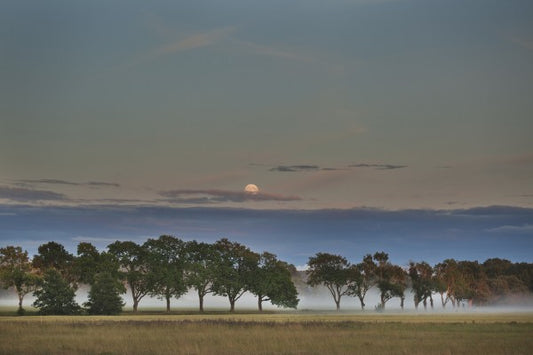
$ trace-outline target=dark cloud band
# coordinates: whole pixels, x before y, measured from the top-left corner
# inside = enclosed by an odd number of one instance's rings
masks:
[[[408,166],[404,165],[400,165],[384,164],[369,164],[364,163],[360,164],[355,164],[349,165],[349,167],[354,168],[373,168],[377,170],[390,170],[406,168]]]
[[[69,181],[57,179],[22,179],[17,181],[17,183],[24,184],[47,184],[60,185],[83,186],[87,186],[108,187],[120,187],[119,183],[102,182],[98,181],[91,181],[83,183]]]
[[[287,196],[262,192],[252,193],[241,191],[222,190],[212,189],[203,190],[199,189],[185,189],[181,190],[163,191],[159,194],[166,198],[168,202],[179,203],[203,204],[228,202],[264,201],[294,201],[301,200],[301,198],[297,196]]]
[[[39,190],[29,189],[17,187],[16,188],[10,187],[0,187],[0,198],[9,199],[9,200],[26,202],[35,201],[50,200],[59,201],[66,200],[66,196],[62,194],[51,191],[43,190]]]

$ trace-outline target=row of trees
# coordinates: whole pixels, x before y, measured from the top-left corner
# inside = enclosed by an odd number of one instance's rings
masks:
[[[277,306],[295,308],[299,302],[291,274],[296,271],[293,266],[277,259],[276,255],[266,252],[258,254],[241,244],[224,239],[211,244],[194,241],[185,242],[173,236],[163,235],[156,239],[150,239],[140,245],[130,241],[117,241],[107,246],[107,251],[99,252],[91,243],[79,243],[76,256],[72,255],[60,244],[52,242],[41,245],[31,262],[27,252],[18,247],[10,246],[0,249],[0,280],[5,288],[13,288],[19,297],[19,312],[23,312],[22,303],[25,295],[32,292],[38,298],[34,304],[43,313],[64,313],[58,309],[66,309],[70,313],[76,313],[81,309],[72,304],[78,284],[90,285],[89,300],[85,305],[90,313],[101,314],[117,313],[123,305],[119,295],[126,292],[125,285],[130,289],[133,303],[133,312],[137,311],[139,302],[147,295],[166,300],[166,307],[169,312],[171,299],[180,297],[190,289],[196,290],[199,300],[199,310],[203,311],[204,297],[209,293],[227,297],[232,312],[235,308],[235,304],[247,291],[257,296],[259,311],[266,300]]]
[[[308,284],[312,286],[323,285],[329,290],[338,310],[343,295],[358,297],[361,308],[365,308],[365,297],[370,289],[375,288],[379,291],[380,302],[376,309],[384,309],[387,301],[395,297],[400,298],[400,305],[403,309],[407,289],[411,290],[416,310],[421,302],[426,309],[428,301],[432,309],[434,305],[433,295],[439,295],[443,309],[450,302],[453,307],[458,307],[466,301],[473,305],[482,305],[497,303],[510,296],[524,295],[533,292],[533,263],[512,263],[508,260],[496,258],[490,259],[481,264],[476,261],[457,261],[453,259],[447,259],[433,267],[426,262],[409,262],[408,269],[390,263],[388,253],[378,252],[373,255],[367,254],[359,264],[351,264],[343,256],[325,253],[319,253],[309,259]]]
[[[121,296],[129,287],[135,312],[145,295],[166,300],[166,307],[169,312],[171,299],[180,297],[189,290],[194,290],[198,296],[200,312],[204,310],[204,297],[209,294],[224,296],[228,299],[230,310],[234,311],[236,302],[248,291],[257,297],[259,311],[267,300],[280,307],[296,308],[299,301],[295,282],[301,287],[323,285],[330,292],[338,310],[344,295],[356,297],[364,310],[366,296],[371,289],[377,289],[380,301],[377,309],[383,309],[390,299],[397,297],[403,309],[408,289],[412,291],[414,306],[434,307],[434,297],[439,297],[443,308],[449,303],[455,308],[467,301],[477,305],[496,303],[508,296],[533,292],[533,264],[515,263],[502,259],[489,259],[481,264],[476,261],[457,261],[449,258],[433,266],[425,262],[411,262],[405,268],[392,264],[387,253],[381,252],[366,255],[360,263],[353,264],[341,255],[321,253],[309,258],[308,269],[305,273],[297,272],[295,267],[277,259],[276,255],[266,252],[259,254],[241,244],[224,239],[211,244],[194,241],[186,242],[172,236],[164,235],[141,244],[130,241],[117,241],[109,245],[106,251],[100,252],[90,243],[79,243],[76,256],[69,253],[61,244],[50,242],[40,246],[37,254],[30,260],[27,252],[18,247],[11,246],[0,248],[0,282],[4,288],[14,288],[19,298],[19,311],[23,312],[22,303],[25,295],[32,292],[37,298],[34,304],[43,313],[56,314],[80,312],[81,308],[73,301],[78,284],[90,285],[89,300],[84,305],[89,313],[100,314],[118,313],[124,305]]]

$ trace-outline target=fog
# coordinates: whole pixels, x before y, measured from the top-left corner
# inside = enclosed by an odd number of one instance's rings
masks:
[[[400,309],[400,298],[393,298],[386,303],[385,313],[411,312],[424,313],[451,313],[472,312],[477,313],[486,312],[490,313],[501,312],[533,312],[533,295],[513,295],[502,300],[497,304],[485,306],[469,306],[466,301],[461,307],[453,308],[450,301],[443,309],[439,294],[433,294],[434,308],[430,308],[429,300],[426,310],[420,303],[418,310],[414,308],[413,295],[410,291],[406,291],[404,309]],[[336,308],[332,297],[326,287],[308,287],[300,292],[299,298],[300,300],[297,311],[306,312],[310,311],[327,312],[335,312]],[[195,291],[190,291],[178,299],[171,299],[171,310],[198,310],[198,297]],[[229,310],[229,302],[226,297],[209,294],[204,297],[204,307],[205,311]],[[236,303],[236,311],[242,311],[257,310],[257,299],[253,294],[246,292]],[[360,303],[358,298],[344,295],[341,300],[341,312],[357,313],[361,311]],[[148,309],[157,309],[164,310],[166,306],[165,300],[146,296],[140,301],[139,310]],[[379,295],[377,290],[371,289],[365,298],[365,313],[376,313],[375,307],[379,304]],[[15,293],[10,290],[0,290],[0,307],[16,307],[18,301]],[[76,291],[76,301],[81,305],[87,301],[88,287],[82,286]],[[133,303],[129,289],[126,294],[122,295],[125,305],[125,310],[131,310]],[[269,302],[263,302],[263,310],[293,311],[295,310],[280,308],[273,305]],[[30,294],[24,298],[23,307],[29,309],[35,298]]]

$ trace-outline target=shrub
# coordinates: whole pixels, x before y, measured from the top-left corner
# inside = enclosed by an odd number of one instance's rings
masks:
[[[45,274],[42,283],[42,287],[33,293],[36,298],[33,306],[39,309],[39,314],[50,315],[64,315],[79,314],[81,310],[80,306],[75,301],[75,291],[66,280],[63,279],[59,272],[54,269],[50,269]]]
[[[124,286],[108,272],[103,272],[95,276],[95,280],[89,292],[89,301],[83,305],[88,308],[88,314],[109,315],[119,314],[122,310],[124,303],[120,295],[120,294],[125,292]]]

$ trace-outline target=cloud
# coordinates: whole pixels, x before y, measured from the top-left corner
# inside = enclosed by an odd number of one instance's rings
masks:
[[[234,39],[232,39],[232,43],[233,42],[246,48],[251,50],[254,54],[259,55],[263,55],[278,58],[293,60],[303,62],[314,62],[317,60],[310,56],[301,54],[301,53],[279,49],[271,46],[267,46],[254,43],[249,41],[245,41]]]
[[[225,38],[235,30],[235,27],[224,27],[204,32],[198,33],[190,35],[177,41],[171,42],[152,50],[147,53],[141,54],[137,56],[130,62],[125,64],[126,69],[127,68],[133,67],[142,63],[149,62],[161,57],[164,56],[192,50],[204,47],[210,46]]]
[[[519,225],[521,226],[513,225],[506,225],[498,227],[487,229],[488,232],[509,233],[533,233],[533,225],[529,224],[524,224],[526,225]]]
[[[236,29],[233,27],[225,27],[223,28],[217,29],[206,32],[194,34],[183,39],[163,46],[153,51],[152,55],[156,57],[160,56],[203,47],[209,46],[233,32]]]
[[[363,163],[359,164],[355,164],[349,165],[349,167],[354,168],[374,168],[377,170],[390,170],[406,168],[408,166],[404,165],[400,165],[384,164],[370,164]]]
[[[226,202],[266,201],[294,201],[301,200],[301,198],[297,196],[287,196],[262,192],[254,193],[250,193],[242,191],[235,191],[225,190],[209,189],[205,190],[185,189],[183,190],[161,191],[160,195],[166,198],[168,202],[176,203],[199,204],[206,204]]]
[[[325,171],[332,171],[347,170],[346,168],[328,167],[322,168],[317,165],[282,165],[273,167],[268,171],[277,172],[302,172]],[[356,164],[348,165],[348,168],[373,168],[377,170],[390,170],[406,168],[406,165],[379,164],[364,164]]]
[[[62,185],[81,186],[85,185],[87,186],[106,187],[120,187],[119,183],[102,182],[98,181],[81,182],[73,182],[64,180],[54,179],[22,179],[17,181],[18,183],[27,184],[45,184]]]
[[[110,187],[120,187],[120,184],[116,183],[102,182],[89,181],[91,182],[87,182],[85,185],[93,186]]]
[[[22,183],[39,184],[48,184],[67,185],[80,185],[79,183],[71,182],[63,180],[53,179],[22,179],[17,181]]]
[[[277,172],[302,172],[325,171],[334,171],[341,170],[343,169],[329,167],[323,168],[317,165],[290,165],[288,166],[282,165],[274,167],[273,167],[268,171]]]
[[[29,189],[24,188],[0,187],[0,198],[2,198],[17,201],[29,201],[52,200],[66,200],[66,196],[62,194],[50,191]]]
[[[116,241],[118,239],[116,238],[108,238],[94,237],[76,236],[77,237],[73,237],[72,240],[78,242],[106,242],[111,243]]]
[[[315,165],[293,165],[289,166],[279,166],[271,168],[270,171],[283,172],[301,172],[316,171],[320,170],[319,166]]]

